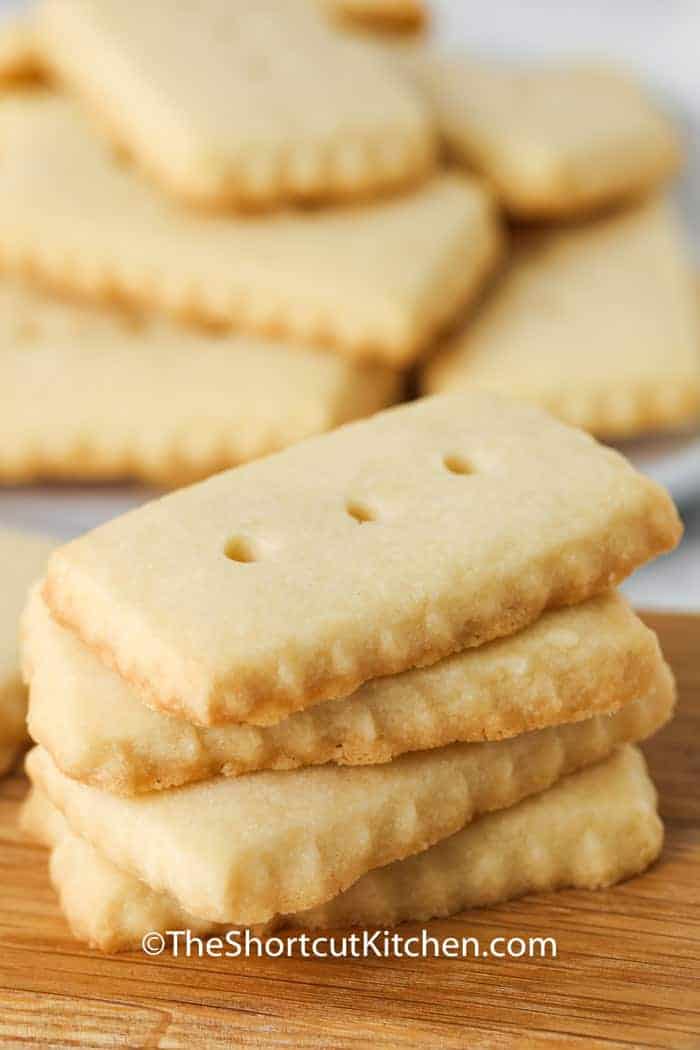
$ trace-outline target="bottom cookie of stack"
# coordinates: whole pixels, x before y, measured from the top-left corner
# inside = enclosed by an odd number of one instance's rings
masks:
[[[292,928],[313,929],[355,926],[391,926],[409,920],[421,921],[451,915],[472,907],[497,904],[529,893],[568,888],[597,889],[644,871],[660,853],[664,830],[656,810],[656,794],[640,750],[627,744],[599,763],[564,777],[548,789],[501,810],[486,815],[420,853],[370,871],[327,903],[290,915],[277,916],[264,930]],[[106,951],[139,947],[146,932],[189,929],[195,935],[219,934],[233,926],[193,917],[170,895],[157,891],[107,858],[96,848],[71,830],[62,814],[35,784],[23,808],[22,823],[27,835],[51,848],[51,877],[74,935]]]

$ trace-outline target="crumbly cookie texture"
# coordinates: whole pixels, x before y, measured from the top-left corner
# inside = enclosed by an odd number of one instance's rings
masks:
[[[296,441],[385,407],[397,398],[401,382],[395,372],[379,365],[361,364],[309,347],[295,347],[257,337],[207,334],[158,320],[129,317],[125,313],[51,299],[22,283],[5,279],[0,285],[0,388],[3,392],[3,410],[0,414],[0,483],[18,483],[36,479],[105,480],[135,478],[167,487],[183,484],[280,449]]]
[[[63,814],[72,830],[86,839],[115,864],[146,882],[152,889],[171,895],[186,912],[216,922],[252,924],[326,903],[368,871],[419,852],[453,834],[484,812],[502,809],[554,784],[561,777],[605,758],[622,743],[640,740],[654,732],[671,714],[674,690],[671,675],[664,667],[652,692],[615,713],[520,735],[504,741],[455,745],[405,755],[383,765],[338,768],[334,764],[287,772],[263,772],[233,779],[218,778],[172,790],[123,799],[62,775],[45,750],[36,747],[27,758],[28,776]]]
[[[33,739],[47,750],[65,774],[113,793],[127,795],[168,788],[215,775],[235,776],[263,769],[290,769],[329,762],[355,766],[387,762],[403,753],[465,741],[499,739],[617,709],[644,694],[658,675],[662,660],[655,634],[643,625],[621,596],[611,592],[569,608],[550,611],[520,633],[458,654],[425,668],[369,681],[348,698],[319,704],[267,728],[244,725],[204,728],[147,708],[119,675],[105,667],[89,649],[52,619],[36,586],[23,619],[23,667],[30,684],[29,730]]]
[[[269,928],[336,928],[348,925],[381,926],[446,916],[473,907],[492,905],[529,893],[573,887],[590,890],[605,887],[643,871],[660,854],[664,829],[656,811],[656,794],[640,751],[629,744],[594,766],[565,777],[552,787],[511,807],[482,817],[447,839],[410,858],[370,871],[324,906],[275,919]],[[222,933],[228,927],[200,919],[184,911],[171,896],[157,892],[107,859],[100,851],[70,831],[61,813],[35,788],[24,805],[22,821],[26,834],[52,848],[51,876],[65,914],[76,937],[108,952],[140,947],[145,932],[189,929],[193,934]]]
[[[143,180],[91,128],[68,99],[44,92],[10,94],[0,101],[0,247],[5,267],[90,299],[120,298],[124,303],[167,311],[190,320],[332,347],[354,358],[373,358],[395,366],[409,364],[476,294],[500,257],[502,236],[492,197],[479,180],[454,174],[440,174],[410,193],[350,207],[282,211],[269,216],[202,215],[177,206]]]
[[[308,0],[201,0],[196,4],[173,4],[168,0],[149,0],[148,4],[124,4],[118,0],[44,0],[36,15],[36,31],[43,56],[53,72],[83,99],[112,137],[166,189],[189,202],[220,208],[238,205],[264,207],[295,199],[309,200],[366,196],[417,180],[429,171],[435,159],[436,135],[430,109],[414,86],[360,43],[336,32]]]
[[[19,642],[19,619],[30,585],[44,574],[49,553],[55,543],[45,538],[0,528],[0,776],[10,768],[28,739],[26,725],[27,695],[20,671]]]
[[[427,393],[449,392],[477,386],[538,403],[565,421],[611,439],[684,424],[700,415],[700,311],[696,281],[677,219],[668,203],[655,198],[588,223],[523,237],[508,270],[471,323],[428,363],[422,385]]]
[[[434,663],[456,651],[513,633],[537,619],[546,608],[578,603],[612,586],[646,560],[676,545],[682,528],[668,493],[584,433],[564,426],[533,407],[477,391],[426,399],[379,414],[158,500],[61,548],[52,558],[43,591],[53,615],[122,675],[148,704],[204,725],[238,721],[266,726],[317,702],[349,695],[367,680]]]
[[[639,195],[664,181],[678,169],[681,158],[680,140],[672,124],[645,96],[638,84],[624,73],[602,67],[513,67],[424,51],[407,54],[408,68],[433,106],[443,136],[458,159],[487,176],[507,210],[518,219],[559,218],[587,213],[614,202]]]

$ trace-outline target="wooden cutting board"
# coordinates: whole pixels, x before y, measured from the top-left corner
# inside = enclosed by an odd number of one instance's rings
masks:
[[[432,934],[476,935],[482,944],[494,937],[555,936],[558,958],[520,959],[314,961],[147,958],[139,952],[107,957],[75,943],[61,917],[47,878],[45,851],[22,844],[15,827],[16,813],[27,784],[20,774],[0,784],[0,1047],[30,1047],[229,1048],[413,1048],[560,1048],[700,1047],[700,617],[656,615],[646,617],[657,630],[680,683],[680,700],[677,719],[645,748],[659,791],[668,834],[662,859],[645,875],[608,891],[542,895],[428,925]]]

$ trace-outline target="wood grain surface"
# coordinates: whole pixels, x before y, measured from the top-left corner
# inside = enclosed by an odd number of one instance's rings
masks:
[[[147,958],[140,952],[107,957],[75,943],[60,915],[47,878],[45,852],[22,843],[15,826],[17,808],[27,786],[19,773],[0,784],[0,1047],[179,1048],[365,1048],[548,1048],[700,1048],[700,617],[649,615],[678,677],[681,698],[676,720],[645,747],[660,794],[667,835],[663,858],[645,875],[608,891],[542,895],[428,925],[434,935],[479,936],[482,944],[494,936],[555,936],[557,959],[378,960],[340,961]]]

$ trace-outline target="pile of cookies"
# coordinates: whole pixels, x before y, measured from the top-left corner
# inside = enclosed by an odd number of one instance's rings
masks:
[[[422,400],[347,426],[157,500],[55,551],[23,617],[24,669],[30,688],[29,728],[38,745],[26,761],[33,788],[23,813],[26,830],[52,848],[51,875],[75,935],[108,950],[137,946],[146,932],[186,929],[206,934],[228,927],[381,925],[451,913],[536,890],[607,885],[642,870],[658,855],[663,837],[652,786],[636,744],[660,728],[673,712],[674,684],[654,637],[613,589],[630,571],[677,543],[681,524],[667,495],[617,454],[534,408],[479,391]]]
[[[33,21],[4,67],[16,76],[22,53],[33,78],[0,97],[0,246],[5,272],[83,301],[56,303],[9,281],[3,289],[3,385],[16,409],[0,422],[0,478],[14,482],[41,477],[111,479],[129,476],[173,486],[251,459],[388,405],[401,395],[402,372],[476,294],[499,257],[502,235],[492,196],[475,177],[436,171],[437,135],[427,102],[372,46],[339,29],[310,0],[209,0],[204,4],[124,4],[117,0],[49,0],[33,8]],[[35,85],[37,65],[48,83]]]
[[[411,50],[401,60],[432,103],[443,137],[457,162],[484,174],[513,226],[510,256],[479,307],[434,355],[422,371],[420,386],[423,393],[450,392],[475,386],[535,402],[561,418],[608,440],[690,424],[700,416],[700,333],[697,280],[680,221],[664,195],[664,184],[681,164],[679,138],[667,119],[654,111],[629,76],[599,66],[515,67]]]
[[[515,69],[437,53],[418,36],[373,34],[370,29],[416,30],[427,20],[420,0],[218,0],[174,5],[166,0],[127,5],[120,0],[41,0],[0,36],[0,249],[4,269],[0,295],[0,382],[9,407],[0,419],[0,481],[137,479],[172,487],[239,464],[388,406],[410,390],[441,392],[480,386],[533,401],[605,438],[687,423],[700,412],[700,343],[693,277],[677,222],[659,195],[682,157],[675,130],[628,78],[599,68]]]

